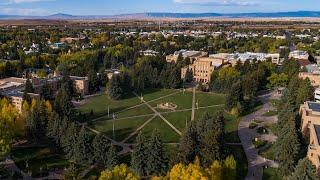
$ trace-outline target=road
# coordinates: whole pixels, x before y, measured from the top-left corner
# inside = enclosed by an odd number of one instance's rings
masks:
[[[269,102],[268,101],[273,95],[274,97],[274,93],[269,93],[259,97],[262,102],[264,103],[262,108],[259,110],[244,117],[243,118],[240,122],[238,128],[238,134],[240,139],[248,161],[248,173],[246,177],[246,180],[261,180],[263,176],[263,167],[266,166],[277,167],[278,165],[277,163],[271,160],[268,160],[262,157],[258,154],[258,149],[255,148],[252,142],[253,139],[257,137],[256,130],[254,129],[250,129],[249,126],[253,119],[254,120],[255,119],[262,120],[264,124],[265,122],[269,121],[272,123],[276,122],[271,118],[262,117],[263,114],[267,112],[273,108]]]

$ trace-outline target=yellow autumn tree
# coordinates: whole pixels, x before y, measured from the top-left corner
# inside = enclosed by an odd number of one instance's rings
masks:
[[[206,173],[200,165],[200,162],[198,157],[197,157],[194,163],[190,163],[189,165],[185,165],[181,163],[178,164],[174,166],[173,167],[168,173],[167,176],[168,179],[173,180],[183,180],[187,179],[196,180],[207,180],[208,178],[206,175]]]
[[[218,161],[214,161],[210,167],[206,168],[206,172],[209,179],[212,180],[219,180],[223,179],[222,176],[223,167],[222,166],[220,162]]]
[[[129,169],[126,164],[123,164],[116,166],[111,170],[106,170],[102,172],[101,173],[101,177],[100,175],[99,180],[140,180],[140,177],[138,176]]]
[[[19,119],[19,113],[15,106],[14,106],[5,98],[4,98],[0,100],[0,154],[4,154],[8,152],[10,150],[11,146],[11,141],[14,133],[14,129],[16,121]]]

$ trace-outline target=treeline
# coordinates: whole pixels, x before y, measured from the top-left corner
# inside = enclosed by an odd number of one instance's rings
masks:
[[[209,82],[209,89],[214,92],[222,93],[227,94],[226,103],[226,109],[233,114],[237,114],[239,115],[248,113],[257,103],[257,93],[262,90],[266,90],[268,83],[268,78],[272,74],[276,72],[276,66],[270,61],[262,62],[258,61],[251,63],[248,61],[244,62],[243,64],[238,61],[235,67],[224,67],[218,70],[213,72],[211,76],[211,82]]]
[[[146,89],[153,88],[170,88],[174,89],[179,88],[182,84],[180,70],[174,63],[167,63],[163,58],[159,57],[142,57],[144,58],[139,58],[138,63],[132,68],[124,68],[120,69],[120,74],[114,74],[110,80],[107,85],[107,91],[110,98],[115,99],[119,99],[124,97],[129,94],[133,91],[140,92]]]
[[[299,112],[300,105],[307,101],[313,100],[313,94],[314,90],[308,78],[304,80],[299,78],[298,75],[300,68],[296,61],[286,61],[277,73],[273,75],[273,77],[269,79],[275,86],[280,85],[286,88],[277,108],[279,113],[276,133],[278,138],[275,144],[275,160],[279,162],[279,173],[282,177],[290,179],[317,179],[316,176],[315,169],[308,159],[299,160],[306,157],[307,149],[307,144],[301,133],[300,126],[301,128],[301,119]]]

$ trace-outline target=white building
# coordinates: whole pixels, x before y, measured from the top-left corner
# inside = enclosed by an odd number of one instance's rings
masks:
[[[289,60],[290,58],[297,59],[308,59],[309,55],[306,51],[303,51],[298,50],[290,52],[289,56]]]

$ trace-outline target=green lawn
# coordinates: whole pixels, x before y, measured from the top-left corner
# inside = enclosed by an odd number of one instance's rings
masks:
[[[113,138],[120,141],[127,137],[146,121],[152,117],[152,116],[153,115],[139,118],[130,119],[118,120],[112,121],[114,120],[105,120],[93,122],[94,123],[90,126],[93,128],[101,132],[105,133],[108,137]],[[113,123],[114,121],[115,129],[115,137],[113,137]]]
[[[171,95],[173,96],[166,97],[162,99],[155,101],[151,102],[150,105],[154,107],[156,107],[158,104],[165,103],[169,102],[177,105],[177,110],[184,109],[191,109],[192,107],[192,92],[190,92],[186,91],[185,93],[181,92],[180,92],[177,94]]]
[[[147,89],[149,90],[145,90],[142,94],[144,100],[146,101],[150,101],[158,98],[161,97],[177,92],[181,91],[180,90],[172,89]],[[141,94],[138,95],[141,96]]]
[[[191,119],[191,109],[190,111],[182,112],[178,112],[166,114],[163,115],[165,118],[179,130],[182,132],[185,131],[186,127],[187,124],[190,123]]]
[[[79,108],[79,110],[83,113],[89,113],[93,110],[94,116],[90,118],[94,118],[107,115],[108,111],[108,105],[110,113],[117,112],[133,106],[136,105],[141,104],[141,102],[137,97],[133,96],[120,100],[112,100],[107,97],[108,96],[104,94],[102,95],[93,97],[89,99],[87,103]]]
[[[178,134],[168,125],[159,117],[154,118],[149,124],[145,126],[146,127],[142,129],[142,132],[148,137],[150,137],[151,136],[154,129],[156,129],[160,131],[160,135],[162,139],[163,142],[178,142],[181,136]]]
[[[282,180],[281,176],[279,175],[276,168],[267,168],[263,170],[263,180]]]
[[[21,149],[13,149],[12,152],[13,159],[18,167],[24,171],[25,172],[31,171],[33,177],[44,176],[42,175],[46,176],[49,170],[59,169],[63,169],[68,165],[68,161],[61,155],[54,152],[49,148],[25,148]]]
[[[113,138],[113,121],[111,116],[107,117],[107,104],[110,108],[110,113],[111,115],[114,111],[120,120],[115,120],[115,140],[122,140],[135,130],[151,117],[154,112],[146,105],[141,103],[141,101],[136,96],[132,96],[125,99],[116,101],[108,99],[107,95],[99,95],[101,96],[94,97],[88,100],[86,104],[79,108],[80,111],[84,113],[89,113],[93,110],[93,116],[89,117],[89,119],[93,119],[99,117],[99,121],[96,121],[89,123],[92,128],[104,133],[111,138]],[[162,90],[156,89],[150,89],[152,90],[147,90],[141,93],[145,101],[149,102],[152,107],[157,107],[157,104],[169,102],[177,105],[177,111],[182,110],[187,110],[180,112],[173,112],[170,110],[165,110],[157,109],[157,111],[164,113],[163,116],[180,131],[184,132],[186,127],[186,123],[190,123],[191,119],[192,97],[192,91],[185,91],[184,94],[181,90],[163,89]],[[222,94],[196,92],[196,101],[199,107],[203,107],[216,105],[218,106],[196,109],[195,116],[195,120],[202,118],[206,111],[212,115],[220,110],[224,109],[225,96]],[[164,141],[167,142],[178,142],[180,136],[168,125],[159,117],[157,117],[141,130],[149,137],[154,129],[157,128],[160,132]],[[234,117],[226,113],[225,112],[226,122],[225,120],[226,140],[229,142],[238,142],[239,140],[237,133],[238,120]],[[141,116],[130,119],[123,119],[124,117]],[[134,137],[128,141],[133,142],[135,137]],[[163,96],[171,95],[167,97],[163,97]],[[133,105],[135,107],[130,109]]]

